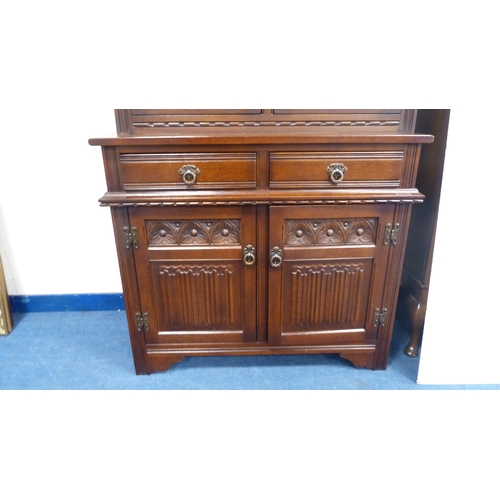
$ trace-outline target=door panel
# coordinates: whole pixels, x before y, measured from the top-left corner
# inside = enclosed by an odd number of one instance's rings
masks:
[[[269,276],[270,313],[269,318],[269,343],[273,345],[312,345],[351,342],[372,342],[376,339],[378,327],[373,325],[373,311],[381,306],[389,246],[384,244],[384,232],[386,224],[392,221],[394,208],[390,205],[374,205],[370,206],[309,207],[270,207],[270,248],[279,247],[282,251],[282,265],[276,268],[270,267]]]
[[[355,259],[351,260],[337,259],[335,261],[331,260],[319,260],[313,264],[309,261],[289,261],[284,264],[283,275],[283,291],[285,302],[291,306],[283,310],[283,325],[289,332],[299,332],[310,328],[331,330],[331,325],[340,325],[345,329],[364,329],[365,318],[362,313],[367,309],[367,304],[373,267],[373,259]]]
[[[256,219],[254,207],[178,207],[155,209],[151,208],[129,209],[131,225],[137,227],[141,246],[134,251],[139,282],[142,310],[150,315],[150,329],[145,332],[147,343],[156,344],[216,343],[254,341],[256,337],[256,266],[244,264],[244,250],[247,245],[256,245]]]

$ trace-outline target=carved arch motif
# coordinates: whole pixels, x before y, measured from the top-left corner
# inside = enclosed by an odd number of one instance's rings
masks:
[[[355,218],[357,219],[336,219],[314,220],[287,220],[285,227],[285,245],[290,246],[312,246],[317,245],[326,246],[349,245],[365,245],[374,244],[376,240],[377,226],[377,219]]]
[[[161,220],[159,221],[146,221],[147,242],[151,246],[184,246],[207,245],[223,246],[224,245],[238,245],[240,242],[240,220],[185,220],[175,221]]]

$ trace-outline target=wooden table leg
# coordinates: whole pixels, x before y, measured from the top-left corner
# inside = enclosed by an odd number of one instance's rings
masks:
[[[407,296],[406,301],[411,323],[411,327],[410,340],[403,352],[408,356],[413,357],[418,356],[422,338],[423,328],[425,320],[425,315],[427,304],[427,289],[423,288],[420,294],[420,301],[414,295],[410,294]]]

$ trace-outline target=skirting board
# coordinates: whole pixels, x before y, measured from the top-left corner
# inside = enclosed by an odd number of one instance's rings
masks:
[[[115,310],[124,310],[124,305],[123,294],[66,294],[62,295],[14,295],[9,297],[12,313],[46,312],[69,311],[92,311]]]

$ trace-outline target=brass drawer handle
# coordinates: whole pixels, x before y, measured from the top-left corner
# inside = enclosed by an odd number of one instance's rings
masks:
[[[196,182],[197,178],[200,173],[200,170],[194,165],[183,165],[179,171],[180,176],[181,175],[183,182],[187,185],[192,185]]]
[[[281,249],[280,248],[276,246],[275,248],[274,246],[270,253],[270,263],[273,268],[277,268],[281,266],[283,260],[282,253]]]
[[[253,266],[255,264],[256,260],[255,248],[251,245],[249,245],[245,247],[243,255],[243,258],[245,265],[249,266]]]
[[[333,163],[326,170],[329,175],[331,180],[334,185],[336,185],[341,182],[344,178],[344,174],[346,173],[347,169],[344,164],[338,163]]]

